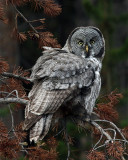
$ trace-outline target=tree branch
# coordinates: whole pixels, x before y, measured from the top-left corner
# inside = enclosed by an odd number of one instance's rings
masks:
[[[28,105],[26,104],[30,101],[28,100],[27,100],[19,98],[0,98],[0,103],[3,104],[15,103],[19,103],[21,104]]]
[[[66,126],[65,127],[65,137],[68,151],[67,155],[67,159],[65,160],[69,160],[70,158],[70,151],[71,153],[70,148],[69,139]]]
[[[38,32],[27,19],[16,7],[15,5],[10,2],[15,10],[18,14],[21,18],[22,17],[25,22],[27,22],[27,23],[32,30],[37,34],[40,34]]]
[[[78,116],[76,119],[76,117],[72,117],[77,124],[82,127],[85,128],[85,124],[88,123],[90,124],[99,130],[101,134],[101,138],[100,139],[96,144],[93,149],[96,150],[99,148],[106,146],[110,141],[112,143],[116,140],[118,139],[114,139],[116,138],[115,135],[116,136],[114,132],[114,137],[113,139],[110,134],[106,132],[108,129],[110,130],[110,128],[107,129],[103,129],[97,122],[102,122],[102,120],[92,120],[92,121],[82,117],[82,118]],[[107,122],[108,123],[112,126],[119,132],[123,139],[124,144],[125,143],[128,143],[128,142],[123,135],[118,127],[113,123],[109,121],[105,120],[103,120],[103,122]],[[105,136],[107,140],[101,145],[97,147],[96,147],[100,142],[103,136]],[[125,160],[125,159],[122,154],[121,159],[121,160]],[[117,141],[122,141],[122,139],[120,139]]]
[[[93,121],[92,121],[89,123],[95,127],[100,130],[101,133],[105,136],[106,136],[106,138],[110,141],[112,141],[112,139],[110,135],[106,132],[105,132],[103,128],[95,122]]]
[[[94,120],[95,122],[99,122],[103,123],[104,122],[109,123],[112,127],[116,129],[123,139],[127,142],[128,142],[124,136],[121,132],[121,130],[112,122],[107,120],[103,120],[97,119],[99,120]]]
[[[32,83],[32,80],[29,78],[24,77],[10,73],[5,72],[1,74],[2,76],[6,77],[19,79],[23,81],[27,81]]]

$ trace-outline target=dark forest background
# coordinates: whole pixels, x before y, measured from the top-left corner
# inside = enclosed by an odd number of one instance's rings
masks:
[[[123,94],[123,98],[119,104],[117,108],[119,112],[120,118],[118,122],[118,126],[125,127],[128,123],[128,0],[109,0],[105,1],[101,0],[56,0],[57,3],[61,5],[62,9],[62,13],[57,17],[51,18],[45,16],[46,20],[46,28],[51,32],[52,32],[57,39],[59,43],[63,47],[69,34],[75,27],[82,26],[93,26],[97,27],[102,31],[105,38],[106,46],[106,54],[103,62],[103,66],[101,75],[102,79],[102,87],[100,97],[105,95],[116,89]],[[25,69],[30,69],[35,63],[38,57],[42,54],[40,49],[38,48],[38,44],[33,40],[28,39],[27,41],[20,43],[10,38],[9,34],[12,29],[14,23],[13,18],[13,11],[11,7],[8,11],[9,20],[13,24],[8,27],[4,24],[0,22],[0,56],[4,57],[9,63],[12,71],[15,66],[21,66]],[[73,158],[77,160],[85,160],[86,150],[90,147],[93,142],[87,137],[91,137],[91,133],[88,131],[79,131],[73,123],[69,122],[68,125],[68,131],[70,135],[74,139],[75,143],[72,147],[72,154]],[[29,20],[37,19],[42,18],[43,12],[40,10],[34,13],[31,10],[31,6],[26,6],[19,8]],[[60,159],[66,159],[67,153],[66,143],[60,138],[58,149]],[[15,123],[19,123],[24,118],[23,108],[15,113]],[[9,126],[10,117],[7,115],[7,111],[3,109],[0,109],[0,115]],[[20,18],[18,22],[20,31],[25,30],[28,26],[24,24]]]

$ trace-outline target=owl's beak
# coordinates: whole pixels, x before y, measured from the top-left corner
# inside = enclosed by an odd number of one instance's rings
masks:
[[[88,54],[89,47],[88,49],[88,45],[85,46],[85,50]]]

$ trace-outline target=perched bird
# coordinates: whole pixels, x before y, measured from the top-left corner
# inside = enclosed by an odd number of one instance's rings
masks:
[[[30,101],[26,107],[25,112],[25,119],[23,127],[24,130],[30,130],[30,141],[34,140],[36,142],[44,138],[44,136],[48,133],[52,120],[53,116],[57,111],[57,110],[62,108],[68,111],[69,105],[66,106],[67,103],[71,104],[71,112],[75,111],[79,113],[80,107],[84,108],[88,115],[91,115],[96,100],[99,94],[101,86],[101,80],[100,73],[102,66],[102,61],[105,54],[105,44],[103,36],[99,29],[91,26],[87,27],[79,27],[74,29],[69,36],[65,45],[62,49],[48,47],[44,47],[43,55],[38,59],[32,70],[31,77],[34,84],[28,96]]]

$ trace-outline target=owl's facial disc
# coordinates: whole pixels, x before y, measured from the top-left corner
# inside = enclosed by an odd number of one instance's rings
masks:
[[[77,28],[70,34],[68,42],[70,52],[72,52],[72,53],[82,57],[84,58],[93,57],[97,57],[102,59],[104,55],[104,39],[101,32],[97,28],[93,27],[80,27],[78,28]]]

